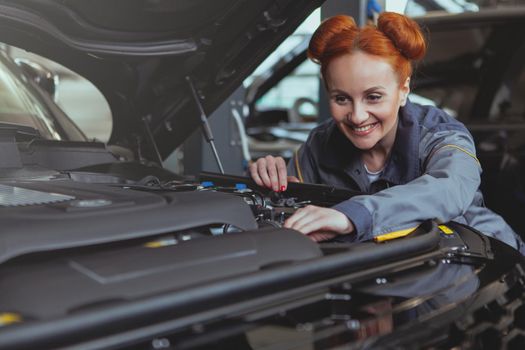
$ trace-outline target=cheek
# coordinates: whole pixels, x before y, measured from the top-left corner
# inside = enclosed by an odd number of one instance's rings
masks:
[[[388,124],[394,123],[397,118],[399,107],[397,104],[389,104],[391,105],[386,105],[382,107],[380,111],[376,111],[378,116],[380,115],[383,123]]]
[[[332,118],[336,120],[337,121],[342,121],[346,119],[347,112],[345,108],[334,103],[330,103],[329,105],[330,111]]]

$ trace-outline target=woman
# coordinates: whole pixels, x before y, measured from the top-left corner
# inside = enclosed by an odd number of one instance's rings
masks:
[[[255,182],[277,191],[286,189],[288,180],[327,184],[357,190],[367,194],[353,197],[331,208],[308,206],[299,210],[285,222],[285,226],[306,234],[316,241],[338,238],[355,241],[366,240],[389,233],[407,234],[425,220],[434,219],[439,222],[458,221],[503,241],[525,253],[525,248],[518,237],[501,217],[484,207],[482,195],[479,191],[481,168],[475,154],[474,141],[465,126],[435,107],[417,105],[408,101],[412,64],[423,58],[426,51],[426,44],[418,24],[403,15],[385,12],[379,16],[377,26],[358,28],[351,17],[341,15],[330,18],[323,22],[313,35],[308,50],[308,57],[320,65],[328,96],[332,119],[314,128],[308,139],[291,160],[287,169],[283,158],[268,156],[258,160],[250,166],[250,173]]]

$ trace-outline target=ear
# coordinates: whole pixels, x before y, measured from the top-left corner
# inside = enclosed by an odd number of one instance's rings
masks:
[[[410,92],[410,77],[407,77],[407,78],[400,88],[400,104],[401,106],[405,106],[407,99],[408,95]]]

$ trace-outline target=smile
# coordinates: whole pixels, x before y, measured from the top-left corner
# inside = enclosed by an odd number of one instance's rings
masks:
[[[357,134],[361,135],[365,135],[371,132],[378,124],[379,123],[372,123],[374,124],[370,124],[363,126],[358,127],[352,126],[351,127],[352,131]]]

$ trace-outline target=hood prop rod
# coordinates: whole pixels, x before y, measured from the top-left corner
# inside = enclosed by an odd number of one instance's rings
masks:
[[[161,156],[158,147],[156,143],[152,132],[149,124],[151,120],[151,115],[148,115],[142,118],[142,120],[145,128],[146,134],[150,143],[153,148],[156,157],[160,167],[163,167],[162,157]]]
[[[207,117],[205,113],[200,99],[198,95],[194,86],[193,82],[189,76],[186,76],[186,81],[187,81],[193,96],[195,103],[198,108],[200,116],[201,128],[207,142],[210,146],[218,166],[221,174],[224,174],[224,170],[216,148],[215,146],[213,134],[208,122]]]

